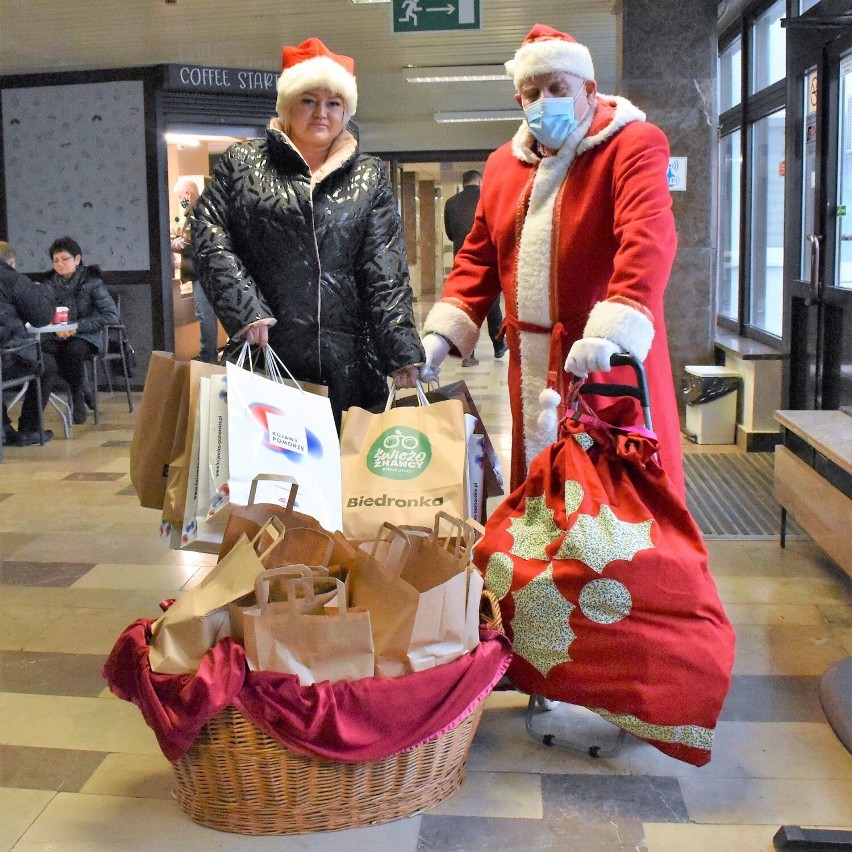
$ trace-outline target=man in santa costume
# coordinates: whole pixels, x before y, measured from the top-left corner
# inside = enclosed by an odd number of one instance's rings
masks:
[[[423,343],[427,357],[420,376],[433,379],[448,352],[465,357],[472,353],[488,310],[502,290],[505,301],[505,335],[510,349],[509,384],[513,429],[511,488],[523,483],[530,460],[556,439],[556,421],[565,408],[557,394],[564,390],[568,373],[597,382],[636,383],[630,367],[610,368],[611,354],[624,350],[644,362],[648,379],[653,426],[660,440],[660,461],[680,494],[684,493],[679,421],[664,323],[663,297],[676,249],[676,234],[666,176],[670,150],[664,134],[629,100],[597,93],[590,51],[569,35],[537,23],[506,67],[526,117],[512,140],[493,153],[487,161],[474,225],[455,261],[442,296],[425,319]],[[589,398],[593,405],[606,403],[605,398]]]

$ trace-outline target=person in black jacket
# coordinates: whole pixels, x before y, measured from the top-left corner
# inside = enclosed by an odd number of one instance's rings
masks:
[[[216,363],[218,354],[217,348],[218,324],[215,313],[197,279],[195,264],[191,242],[191,223],[190,216],[193,208],[199,197],[199,189],[194,179],[185,176],[178,179],[173,189],[174,193],[178,196],[181,207],[184,211],[184,220],[179,232],[171,242],[172,251],[180,254],[180,277],[182,281],[191,281],[193,297],[195,302],[195,314],[200,326],[200,347],[197,360],[209,363]]]
[[[87,418],[86,406],[92,407],[90,394],[86,387],[85,363],[104,349],[103,329],[106,325],[119,323],[118,309],[101,278],[99,267],[82,265],[82,251],[75,239],[65,236],[57,239],[50,246],[49,252],[55,273],[48,281],[53,288],[57,304],[69,307],[68,322],[77,323],[77,329],[44,336],[42,345],[44,352],[55,356],[61,375],[72,389],[72,419],[75,424],[84,424]]]
[[[16,270],[16,255],[9,242],[0,242],[0,348],[7,350],[23,347],[17,351],[2,354],[3,379],[15,378],[33,373],[38,351],[31,345],[33,337],[24,324],[40,327],[51,324],[55,311],[55,304],[52,290],[47,284],[38,284]],[[25,394],[16,432],[13,427],[4,402],[2,409],[4,431],[3,440],[6,445],[30,445],[48,442],[53,436],[52,430],[45,430],[39,435],[39,418],[37,387],[32,381]],[[57,364],[52,355],[43,353],[43,370],[40,377],[42,407],[46,406],[57,374]]]
[[[338,428],[342,411],[353,405],[371,409],[388,398],[387,375],[400,387],[413,387],[424,357],[414,320],[404,241],[396,201],[381,160],[359,152],[357,141],[346,125],[358,105],[353,59],[332,53],[319,39],[310,38],[298,47],[284,47],[276,111],[264,137],[234,144],[222,155],[192,214],[193,247],[199,280],[229,336],[263,346],[271,345],[297,379],[327,385]]]
[[[444,223],[447,236],[453,244],[454,256],[458,253],[473,225],[477,205],[479,201],[482,176],[478,170],[468,170],[462,176],[462,191],[448,199],[444,208]],[[495,358],[502,358],[508,350],[507,344],[498,336],[503,320],[499,297],[487,315],[487,329],[493,346]],[[462,366],[476,366],[479,362],[474,353],[462,360]]]

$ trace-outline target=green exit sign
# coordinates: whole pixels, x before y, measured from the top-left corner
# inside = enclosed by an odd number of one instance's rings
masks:
[[[481,0],[393,0],[393,32],[398,33],[411,33],[436,31],[477,30],[481,29]]]

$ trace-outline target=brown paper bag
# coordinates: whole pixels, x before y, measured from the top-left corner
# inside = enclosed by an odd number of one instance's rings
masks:
[[[354,406],[344,412],[341,431],[341,460],[343,495],[343,531],[347,538],[358,541],[370,540],[381,523],[422,525],[431,523],[436,511],[443,510],[454,516],[464,516],[466,503],[465,484],[466,436],[462,403],[456,399],[428,405],[419,388],[420,406],[388,407],[384,412],[376,414]],[[394,399],[392,392],[388,402],[390,406]]]
[[[179,529],[183,527],[187,491],[192,459],[192,447],[196,420],[199,408],[198,400],[200,387],[199,379],[203,376],[210,376],[223,373],[225,369],[223,365],[194,361],[188,362],[188,372],[177,416],[177,427],[170,460],[163,506],[163,519]]]
[[[130,477],[142,507],[162,509],[165,497],[167,480],[173,445],[178,431],[178,414],[189,371],[189,362],[175,360],[173,353],[156,351],[152,352],[130,448]],[[185,441],[185,431],[180,438]]]
[[[221,559],[243,533],[252,538],[264,523],[273,517],[277,518],[285,529],[298,528],[316,530],[330,537],[332,544],[332,551],[326,562],[313,556],[297,559],[310,564],[326,564],[330,574],[345,576],[347,572],[355,563],[355,546],[349,543],[339,530],[331,533],[323,528],[316,519],[295,511],[294,506],[298,485],[292,477],[275,474],[265,474],[255,477],[255,481],[262,480],[277,480],[290,487],[290,494],[286,505],[255,503],[255,487],[250,488],[248,504],[244,506],[232,505],[230,514],[219,553]]]
[[[356,566],[349,575],[350,597],[353,604],[370,610],[373,629],[377,675],[394,676],[426,669],[455,659],[470,650],[473,628],[468,624],[471,616],[478,629],[478,593],[475,607],[469,607],[468,592],[476,590],[476,580],[471,587],[468,569],[473,533],[462,535],[462,523],[456,520],[457,532],[441,539],[437,522],[430,536],[408,535],[409,548],[404,558],[399,557],[402,550],[391,541],[384,549],[385,553],[397,556],[385,564],[380,561],[383,551],[381,535],[387,532],[389,525],[384,525],[370,553],[359,548]],[[397,535],[405,534],[395,527]]]
[[[486,498],[504,494],[504,483],[501,463],[473,398],[464,380],[460,380],[449,384],[430,387],[425,394],[427,399],[431,402],[437,402],[449,399],[461,399],[465,413],[473,416],[479,421],[474,433],[483,436],[484,466],[484,493]],[[397,405],[409,405],[416,404],[416,398],[409,396],[398,400]]]
[[[284,533],[283,526],[275,519],[270,519],[251,540],[242,536],[225,559],[221,559],[211,572],[197,585],[180,597],[152,627],[150,658],[152,670],[164,673],[181,673],[195,671],[204,653],[223,637],[230,634],[230,619],[226,605],[247,595],[254,589],[256,576],[264,569],[262,560],[280,541]]]
[[[307,578],[313,576],[328,577],[327,567],[319,566],[309,566],[302,564],[293,564],[262,571],[255,580],[255,588],[260,578],[269,583],[268,601],[273,602],[285,601],[287,597],[287,580]],[[244,645],[244,628],[243,624],[245,611],[258,607],[256,592],[252,592],[226,605],[229,622],[230,635]],[[337,595],[336,585],[332,583],[328,591],[324,590],[319,597],[321,602],[329,602]]]
[[[176,674],[196,671],[203,655],[223,637],[230,634],[229,616],[226,610],[226,604],[247,594],[254,588],[255,578],[263,569],[260,559],[249,539],[243,536],[232,549],[198,585],[188,590],[153,624],[150,657],[151,668],[154,672]]]
[[[303,686],[322,681],[356,680],[374,675],[374,654],[369,612],[364,609],[348,607],[345,586],[340,580],[336,580],[338,606],[335,612],[326,608],[313,597],[312,586],[323,579],[313,577],[289,581],[290,589],[286,602],[270,603],[266,600],[265,582],[259,578],[256,593],[259,604],[257,608],[244,612],[246,658],[250,669],[296,674]],[[298,604],[296,585],[304,587],[305,599]]]

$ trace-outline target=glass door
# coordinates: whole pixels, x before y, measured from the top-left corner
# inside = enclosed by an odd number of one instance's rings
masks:
[[[791,119],[787,126],[785,245],[785,338],[790,350],[789,407],[795,409],[832,409],[852,405],[852,33],[826,11],[825,26],[818,27],[791,20],[788,38],[788,109]]]

